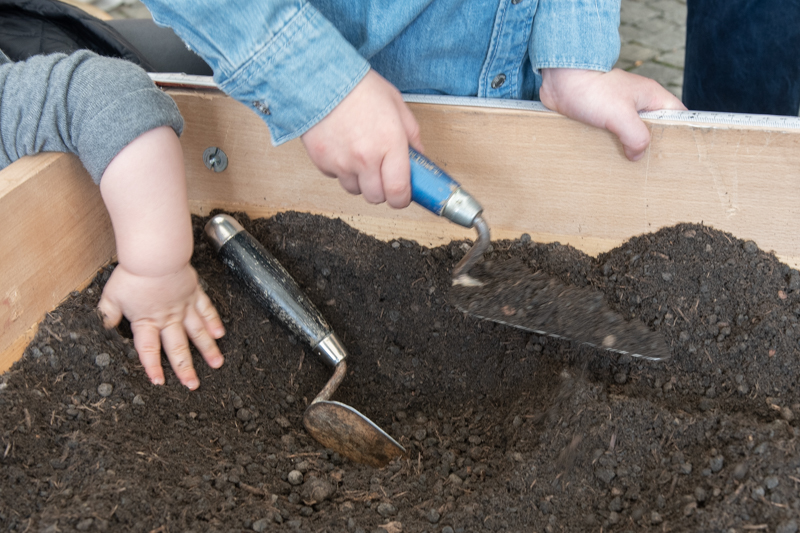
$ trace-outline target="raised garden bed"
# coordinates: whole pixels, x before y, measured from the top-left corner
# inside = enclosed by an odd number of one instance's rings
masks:
[[[291,272],[351,350],[350,371],[335,398],[355,406],[402,441],[410,455],[379,471],[351,463],[319,447],[302,429],[302,411],[328,379],[330,371],[262,311],[227,273],[201,236],[202,220],[197,218],[195,264],[229,331],[220,344],[228,360],[220,370],[210,370],[197,358],[202,386],[190,393],[171,374],[161,389],[150,385],[125,334],[105,333],[93,313],[107,271],[48,316],[21,361],[2,377],[1,401],[0,520],[9,530],[256,531],[290,530],[315,531],[696,531],[761,529],[790,532],[800,512],[797,392],[800,276],[753,244],[701,225],[680,225],[635,238],[595,260],[567,246],[521,240],[496,242],[488,260],[520,259],[570,284],[599,287],[616,310],[652,325],[668,339],[674,357],[664,364],[634,360],[470,318],[448,305],[449,271],[463,252],[458,242],[431,249],[406,240],[377,241],[336,220],[289,212],[271,219],[242,222]]]
[[[276,218],[244,223],[291,271],[351,350],[350,372],[335,397],[363,411],[405,444],[410,456],[381,471],[357,466],[321,449],[302,430],[303,409],[329,378],[329,371],[250,302],[197,235],[196,265],[226,321],[225,366],[214,372],[200,364],[201,389],[191,394],[170,378],[163,389],[149,386],[125,334],[104,333],[92,315],[107,273],[96,271],[113,261],[113,237],[98,192],[73,157],[48,154],[16,162],[0,176],[0,206],[8,226],[0,235],[0,370],[0,524],[8,530],[259,531],[531,531],[797,531],[799,486],[797,360],[800,244],[796,230],[800,136],[798,132],[652,122],[653,143],[646,161],[626,162],[612,136],[547,113],[415,104],[428,152],[482,202],[496,239],[490,260],[520,259],[569,283],[598,287],[611,306],[665,334],[674,358],[654,364],[598,352],[464,316],[446,303],[450,272],[469,233],[415,208],[395,211],[348,197],[311,167],[297,142],[272,150],[263,123],[216,92],[180,91],[173,93],[188,122],[183,141],[193,212],[203,217],[216,207]],[[211,145],[224,149],[229,168],[219,175],[203,167],[202,152]]]

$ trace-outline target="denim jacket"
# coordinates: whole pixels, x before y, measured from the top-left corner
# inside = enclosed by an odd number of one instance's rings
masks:
[[[535,99],[540,83],[540,68],[570,68],[609,71],[619,55],[619,0],[143,0],[158,24],[169,26],[196,52],[210,64],[219,88],[260,115],[269,127],[273,143],[277,145],[302,134],[328,114],[373,67],[402,92],[521,99]]]

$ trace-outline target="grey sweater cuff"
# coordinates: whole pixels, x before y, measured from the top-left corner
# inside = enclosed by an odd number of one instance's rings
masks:
[[[59,151],[77,154],[95,182],[99,183],[107,166],[120,151],[142,134],[160,126],[170,126],[179,136],[183,127],[183,120],[174,101],[154,85],[144,70],[127,61],[99,56],[84,50],[67,55],[59,54],[33,57],[23,62],[10,63],[0,58],[0,168],[21,157],[45,151]]]
[[[105,170],[116,155],[139,136],[153,129],[163,126],[170,126],[179,137],[182,132],[183,121],[175,103],[170,97],[154,86],[151,81],[150,87],[120,94],[86,124],[76,142],[77,153],[93,180],[99,184]]]

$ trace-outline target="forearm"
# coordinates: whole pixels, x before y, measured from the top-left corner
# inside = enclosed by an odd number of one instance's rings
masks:
[[[193,244],[190,213],[188,207],[184,168],[180,144],[174,131],[167,127],[161,127],[143,134],[131,143],[112,160],[102,177],[100,188],[114,228],[119,263],[129,272],[139,276],[158,277],[176,273],[188,265],[192,252]]]
[[[226,2],[215,0],[143,0],[158,24],[170,27],[214,69],[214,78],[222,90],[254,111],[269,127],[273,143],[279,144],[302,134],[321,120],[348,95],[369,70],[367,62],[324,16],[305,0],[233,0]]]

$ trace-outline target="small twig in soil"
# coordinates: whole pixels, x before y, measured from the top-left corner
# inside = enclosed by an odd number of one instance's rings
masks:
[[[771,501],[767,501],[768,504],[781,508],[788,509],[788,505],[784,504],[776,503]]]
[[[742,484],[741,484],[732,495],[731,495],[726,503],[726,505],[731,505],[738,497],[746,485]]]
[[[673,475],[672,482],[666,498],[671,498],[674,493],[677,483],[678,479],[677,475]]]
[[[382,497],[378,494],[373,492],[359,491],[343,491],[343,495],[346,500],[355,501],[366,501],[377,500]]]
[[[268,497],[271,495],[268,492],[256,487],[248,485],[244,483],[240,483],[239,486],[242,489],[252,494]]]
[[[44,327],[47,332],[59,342],[63,342],[63,340],[61,337],[51,330],[49,326],[45,325]]]

